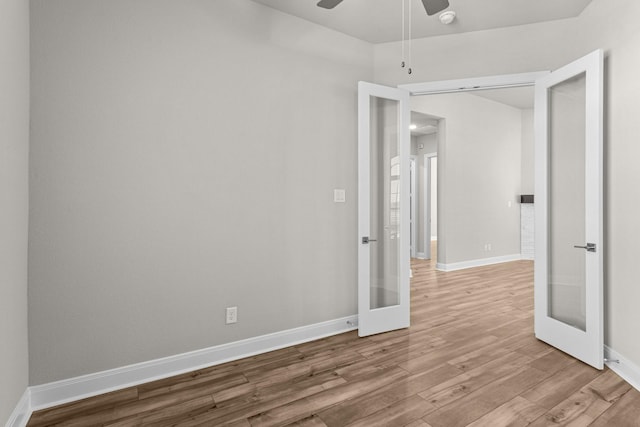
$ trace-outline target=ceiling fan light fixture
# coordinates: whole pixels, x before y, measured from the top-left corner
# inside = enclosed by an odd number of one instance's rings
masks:
[[[320,0],[317,4],[317,6],[326,9],[332,9],[342,2],[342,0]]]
[[[439,16],[440,22],[445,25],[449,25],[450,24],[455,20],[456,16],[456,12],[454,11],[448,11],[441,13]]]

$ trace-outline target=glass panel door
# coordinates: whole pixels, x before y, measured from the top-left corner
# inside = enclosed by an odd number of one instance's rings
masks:
[[[370,256],[370,310],[397,305],[399,301],[400,280],[399,275],[399,235],[400,201],[399,144],[398,101],[371,96],[370,100],[371,110],[369,151],[370,155]]]
[[[549,292],[548,316],[584,331],[586,330],[586,251],[573,246],[586,242],[585,217],[585,175],[586,75],[582,73],[548,88],[548,108],[549,138],[548,143],[549,199],[549,242],[548,246],[549,274],[548,280]]]
[[[535,125],[536,129],[536,187],[535,210],[536,221],[535,278],[535,333],[538,338],[599,369],[603,368],[603,287],[602,184],[603,180],[602,141],[602,81],[603,59],[601,51],[596,51],[536,81]]]
[[[361,82],[359,86],[359,280],[358,294],[359,308],[359,335],[364,336],[409,326],[409,248],[410,244],[409,197],[409,132],[408,95],[407,91]]]

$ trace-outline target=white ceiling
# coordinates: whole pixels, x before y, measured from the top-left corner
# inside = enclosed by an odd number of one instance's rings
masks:
[[[491,29],[576,17],[584,10],[591,0],[450,0],[449,10],[454,10],[457,14],[457,19],[451,24],[446,26],[440,23],[437,15],[428,17],[420,0],[410,0],[412,12],[412,38],[418,38]],[[345,0],[333,9],[327,10],[316,6],[317,0],[252,0],[273,8],[372,43],[379,43],[397,41],[402,37],[402,0]]]
[[[410,120],[411,124],[416,126],[416,129],[411,130],[411,136],[417,136],[431,134],[436,133],[438,129],[438,120],[426,114],[418,112],[411,111],[411,118]]]
[[[467,93],[485,98],[521,109],[532,109],[534,105],[534,86],[528,86],[526,87],[519,87],[500,89],[472,91]]]
[[[466,93],[488,99],[520,109],[533,109],[534,103],[534,86],[528,86],[526,87],[519,87],[499,89],[472,91]],[[429,115],[411,110],[411,124],[416,124],[416,129],[411,130],[411,136],[418,136],[436,133],[438,129],[437,125],[438,119]]]

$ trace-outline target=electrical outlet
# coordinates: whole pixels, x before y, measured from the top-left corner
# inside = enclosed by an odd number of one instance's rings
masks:
[[[226,324],[230,324],[237,323],[237,313],[238,311],[237,307],[227,307],[226,310]]]

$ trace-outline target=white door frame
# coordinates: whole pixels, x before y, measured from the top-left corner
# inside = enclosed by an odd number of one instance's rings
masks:
[[[423,205],[424,209],[424,215],[423,215],[425,235],[424,234],[425,250],[425,259],[432,259],[431,248],[431,238],[432,232],[431,223],[432,219],[431,210],[432,187],[431,176],[431,161],[433,158],[437,158],[437,152],[424,154],[424,175],[423,179],[424,191],[424,201]]]
[[[537,79],[549,74],[551,71],[542,71],[538,72],[534,72],[491,76],[461,79],[441,81],[406,84],[398,85],[398,88],[408,90],[412,96],[444,93],[463,92],[482,90],[528,86],[533,86]]]
[[[441,81],[425,82],[398,85],[398,88],[408,90],[411,96],[475,91],[504,88],[510,88],[528,86],[534,86],[536,81],[540,78],[549,74],[550,70],[524,73],[500,75]],[[443,236],[439,236],[438,248],[443,251],[447,242],[442,240]],[[441,119],[438,126],[439,140],[444,137],[444,133],[442,132],[443,120]],[[441,230],[446,226],[446,218],[438,217],[438,223]],[[442,157],[439,160],[439,167],[442,158],[442,166],[446,165],[446,159]],[[439,173],[438,185],[442,184],[441,174]],[[441,251],[440,259],[446,255]],[[431,258],[430,254],[425,252],[427,258]],[[438,198],[442,197],[439,193]]]
[[[410,182],[410,190],[411,206],[410,219],[411,241],[412,243],[410,256],[415,259],[417,255],[418,229],[416,196],[418,196],[417,187],[417,161],[418,157],[415,155],[410,155],[410,169],[411,173]]]
[[[461,92],[488,89],[530,86],[534,86],[552,72],[549,71],[483,77],[464,79],[399,85],[398,87],[408,90],[412,96],[443,93]],[[594,317],[599,317],[599,324],[594,324],[592,320],[587,319],[587,327],[598,336],[598,340],[593,340],[588,344],[568,342],[569,346],[589,348],[587,352],[578,354],[573,353],[567,350],[567,342],[557,341],[552,342],[545,340],[553,345],[598,368],[602,368],[604,351],[602,339],[602,331],[603,325],[602,306],[594,306],[602,303],[602,261],[599,267],[600,288],[586,292],[601,293],[596,305],[592,297],[591,305],[587,304],[587,311],[591,310]],[[602,156],[602,108],[593,107],[594,98],[602,102],[602,51],[599,50],[560,69],[573,69],[576,63],[584,62],[599,61],[599,71],[595,73],[598,77],[597,81],[591,80],[586,84],[599,93],[592,99],[589,93],[587,103],[593,106],[587,108],[587,121],[590,125],[592,134],[595,127],[599,128],[594,132],[598,135],[600,145],[599,152],[601,162]],[[538,222],[539,213],[546,203],[542,207],[538,206],[542,198],[537,193],[536,198],[536,276],[547,273],[545,265],[545,271],[541,271],[540,258],[546,255],[546,249],[541,256],[539,248],[542,243],[538,236],[546,236],[548,226],[546,222]],[[538,292],[536,283],[536,296],[535,311],[536,335],[539,339],[538,324],[539,312],[547,312],[547,301]],[[603,188],[601,164],[589,166],[596,167],[598,172],[597,176],[587,176],[587,180],[592,181],[590,185],[598,185],[601,193]],[[543,97],[536,95],[536,110],[537,120],[541,122]],[[603,242],[602,227],[597,235],[586,237],[595,241],[600,248]],[[595,206],[601,216],[603,209],[602,200],[600,198]],[[540,184],[546,185],[546,181],[539,184],[536,176],[536,193],[541,192]],[[552,335],[563,335],[554,324]],[[568,341],[574,341],[576,337],[564,334],[564,339]],[[597,354],[596,360],[591,360],[590,355]],[[537,158],[546,153],[536,153]],[[593,64],[586,69],[593,70]],[[536,143],[536,151],[540,144]],[[537,225],[543,224],[544,228]],[[542,128],[536,125],[536,129]],[[591,219],[587,218],[588,224]],[[547,195],[544,189],[543,194]]]
[[[526,86],[532,86],[538,78],[547,75],[549,71],[491,76],[453,80],[398,85],[396,89],[359,81],[358,90],[364,94],[358,96],[359,114],[368,114],[369,108],[369,96],[367,92],[380,97],[391,99],[399,99],[397,89],[402,91],[402,102],[406,102],[406,117],[400,118],[405,122],[402,126],[402,131],[408,131],[409,121],[409,97],[419,95]],[[363,283],[368,281],[368,264],[363,261],[368,250],[365,245],[359,244],[358,279],[359,335],[364,336],[390,329],[384,320],[371,320],[371,310],[366,309],[369,304],[369,289]],[[403,211],[400,227],[401,231],[401,237],[407,244],[402,246],[401,265],[406,265],[406,271],[402,268],[401,289],[401,298],[409,299],[409,279],[410,274],[409,251],[409,229],[406,225],[409,221],[409,213],[406,207]],[[359,150],[368,150],[369,129],[367,117],[366,121],[359,119]],[[359,211],[363,212],[369,209],[368,183],[365,189],[359,186]],[[401,170],[405,170],[409,165],[404,163],[408,161],[410,155],[408,146],[409,134],[403,137],[407,147],[402,149],[400,154]],[[364,221],[359,217],[359,239],[363,236],[369,236],[369,221],[368,216]],[[408,182],[402,182],[401,203],[408,204]],[[359,182],[368,182],[368,164],[365,169],[359,167],[358,178]],[[403,321],[404,327],[409,327],[409,310],[406,310],[406,317]],[[359,162],[368,163],[368,154],[366,159],[359,159]],[[430,233],[427,247],[430,253]]]

